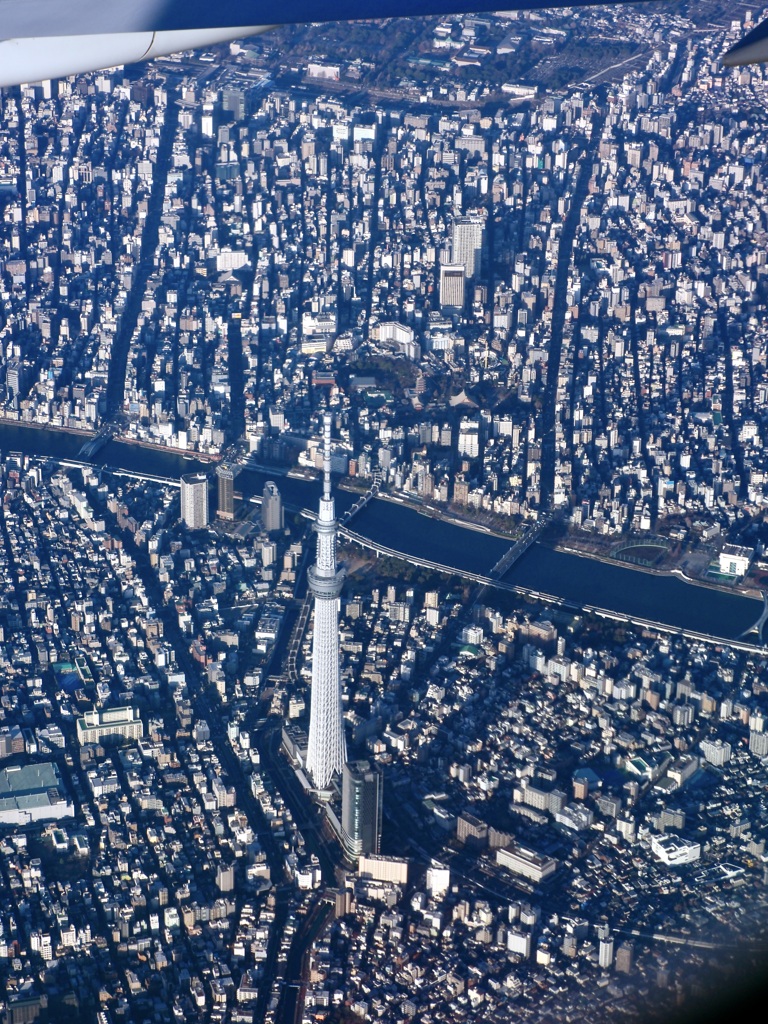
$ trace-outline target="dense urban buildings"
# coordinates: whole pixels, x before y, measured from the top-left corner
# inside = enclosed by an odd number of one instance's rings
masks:
[[[765,646],[767,365],[765,69],[723,70],[717,59],[749,14],[698,2],[688,15],[652,5],[286,28],[255,40],[141,66],[5,90],[0,95],[0,766],[0,1000],[6,1020],[251,1024],[258,1022],[652,1021],[701,1020],[723,995],[730,1015],[764,966],[768,922],[768,672]]]

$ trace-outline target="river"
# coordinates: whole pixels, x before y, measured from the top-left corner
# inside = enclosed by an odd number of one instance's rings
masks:
[[[689,583],[677,577],[645,571],[535,544],[504,577],[504,581],[528,590],[553,596],[574,607],[593,606],[624,616],[657,622],[669,627],[725,640],[736,640],[760,618],[763,604],[754,598],[726,590]],[[356,532],[402,553],[405,557],[416,556],[450,567],[458,574],[469,571],[486,576],[510,545],[501,537],[428,516],[408,506],[377,498],[353,519]],[[203,462],[170,451],[112,440],[96,455],[96,464],[173,478],[206,466]],[[73,432],[0,422],[0,451],[75,460],[85,437]],[[247,468],[237,478],[236,488],[246,499],[260,493],[267,479],[274,479],[287,506],[315,508],[320,492],[320,483]],[[337,487],[335,494],[338,513],[343,513],[358,497]]]

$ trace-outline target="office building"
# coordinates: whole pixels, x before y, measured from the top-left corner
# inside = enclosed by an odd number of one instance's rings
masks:
[[[618,948],[616,952],[615,965],[616,972],[628,974],[632,972],[634,961],[634,943],[630,941],[624,941]]]
[[[452,259],[454,265],[460,265],[464,267],[465,278],[469,280],[476,278],[480,274],[484,233],[484,221],[482,217],[475,215],[458,218],[454,221],[452,235]]]
[[[719,555],[719,566],[721,574],[739,578],[743,577],[749,570],[754,553],[752,548],[731,544],[725,544]]]
[[[401,858],[371,854],[373,855],[361,855],[358,861],[357,868],[358,877],[405,886],[408,881],[408,860]]]
[[[317,533],[317,553],[315,565],[308,570],[309,587],[314,597],[314,622],[312,656],[312,679],[310,721],[307,760],[307,769],[315,786],[321,790],[327,789],[334,776],[342,772],[346,759],[346,750],[342,713],[338,616],[340,596],[345,572],[336,566],[336,534],[335,504],[331,491],[331,415],[326,413],[324,420],[323,468],[324,482],[315,529]]]
[[[488,825],[470,813],[466,811],[457,818],[457,839],[462,843],[479,848],[485,847],[488,843]]]
[[[349,762],[344,766],[342,780],[342,829],[341,836],[344,849],[350,857],[357,857],[363,854],[378,854],[380,847],[382,812],[382,776],[378,767],[365,760]]]
[[[12,406],[14,409],[18,408],[18,404],[23,384],[23,366],[19,359],[13,358],[8,361],[6,372],[6,382],[7,396],[12,402]]]
[[[209,521],[208,502],[208,481],[206,475],[202,473],[186,474],[181,477],[181,517],[188,529],[193,530],[202,529],[208,526]]]
[[[454,264],[447,264],[440,267],[440,308],[445,311],[463,311],[465,300],[465,270],[462,265]]]
[[[262,500],[262,523],[267,533],[278,532],[284,530],[284,512],[280,493],[274,481],[267,481],[263,491]]]
[[[86,712],[76,723],[78,739],[81,745],[99,743],[110,737],[137,740],[143,736],[143,725],[137,708],[130,706],[123,706],[104,709],[95,708]]]
[[[701,847],[700,843],[682,838],[671,833],[666,833],[659,835],[652,835],[650,841],[651,852],[660,860],[667,865],[676,865],[692,863],[700,859],[701,853]]]
[[[522,876],[537,884],[557,870],[557,861],[550,857],[540,855],[534,851],[518,844],[513,843],[496,851],[496,859],[497,863],[511,872]]]
[[[233,468],[224,464],[217,466],[216,472],[218,484],[218,495],[217,516],[222,519],[230,521],[234,520],[234,478],[235,474]]]

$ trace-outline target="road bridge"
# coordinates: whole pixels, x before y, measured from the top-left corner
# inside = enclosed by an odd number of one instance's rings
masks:
[[[353,517],[369,504],[372,499],[378,496],[380,490],[381,478],[378,469],[374,475],[372,485],[367,492],[344,513],[339,521],[339,526],[343,526],[350,522]]]
[[[763,627],[768,619],[768,592],[762,591],[763,609],[759,618],[753,626],[743,632],[738,638],[740,640],[747,638],[753,633],[756,634],[758,641],[762,642]]]
[[[516,542],[501,558],[491,570],[491,577],[500,580],[516,561],[518,561],[539,538],[552,519],[548,513],[526,531],[525,535]]]
[[[116,426],[111,423],[107,423],[101,428],[97,434],[85,441],[78,453],[77,458],[89,461],[93,459],[96,454],[111,441],[117,430]]]

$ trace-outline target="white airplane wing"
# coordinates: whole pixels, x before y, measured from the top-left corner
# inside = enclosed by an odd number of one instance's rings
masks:
[[[358,0],[281,0],[280,4],[265,0],[0,0],[0,86],[51,78],[127,63],[258,34],[278,24],[355,20],[359,18],[438,15],[498,10],[537,9],[594,4],[596,0],[380,0],[366,9]],[[768,60],[768,21],[757,28],[723,58],[728,65]],[[606,5],[624,0],[601,0]]]

